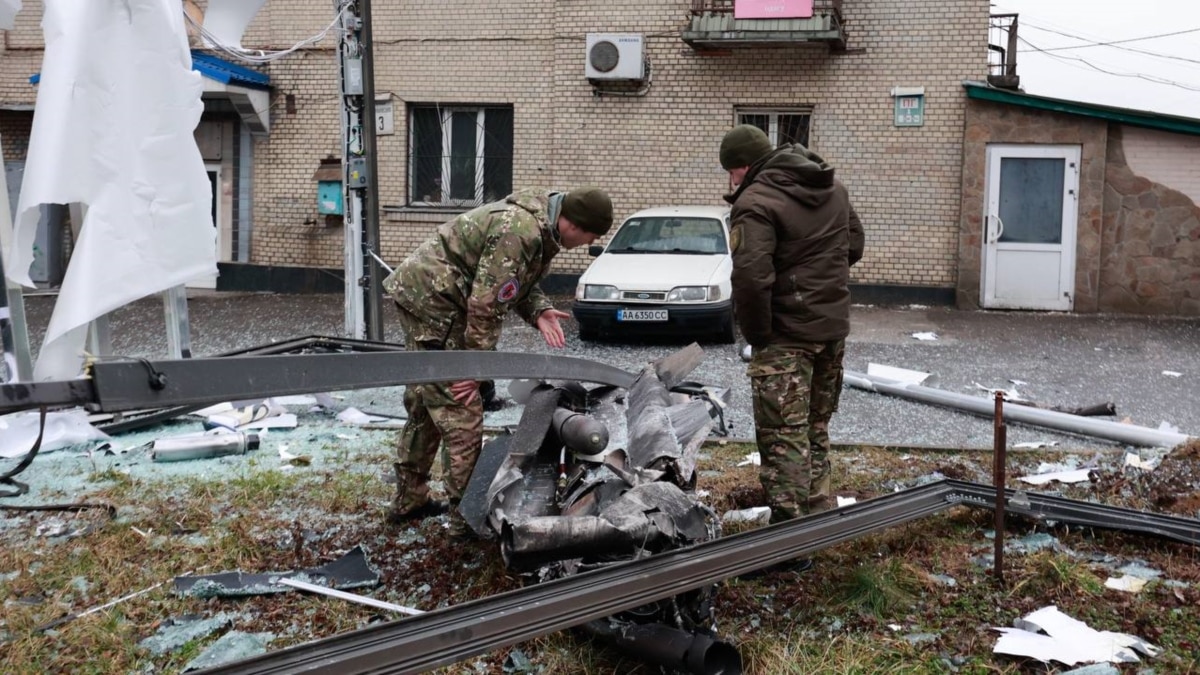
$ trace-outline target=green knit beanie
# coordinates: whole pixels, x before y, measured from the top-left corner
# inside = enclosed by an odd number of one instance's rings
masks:
[[[567,193],[562,203],[561,214],[577,226],[590,233],[600,236],[606,235],[613,223],[613,207],[610,197],[602,190],[592,187],[580,187]]]
[[[771,152],[773,148],[766,134],[756,126],[745,124],[735,127],[726,134],[720,146],[720,164],[727,171],[752,165]]]

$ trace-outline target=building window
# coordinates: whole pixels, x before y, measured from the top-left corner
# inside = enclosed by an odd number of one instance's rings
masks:
[[[512,192],[513,110],[511,106],[461,106],[409,105],[410,205],[471,207],[500,199]]]
[[[737,110],[737,124],[750,124],[756,126],[766,132],[773,146],[798,143],[807,147],[809,143],[809,133],[811,118],[811,111],[777,111],[753,109]]]

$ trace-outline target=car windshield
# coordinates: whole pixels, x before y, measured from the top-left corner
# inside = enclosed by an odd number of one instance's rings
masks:
[[[613,238],[605,252],[612,253],[666,253],[689,254],[727,254],[728,250],[722,222],[718,219],[698,217],[644,217],[627,220]]]

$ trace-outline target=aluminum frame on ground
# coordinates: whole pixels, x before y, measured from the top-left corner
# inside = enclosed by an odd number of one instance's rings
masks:
[[[202,671],[198,675],[350,674],[416,673],[457,662],[468,657],[544,635],[798,557],[958,506],[994,508],[995,487],[961,481],[945,480],[868,500],[824,513],[585,573],[264,654],[247,660]],[[1006,489],[1008,511],[1039,519],[1160,536],[1200,546],[1200,521]]]
[[[352,390],[419,383],[470,380],[536,378],[596,383],[628,388],[636,376],[619,368],[577,357],[483,351],[382,351],[378,352],[218,357],[150,361],[145,359],[96,362],[91,366],[91,379],[0,385],[0,413],[40,407],[83,406],[102,412],[210,404],[283,395]]]

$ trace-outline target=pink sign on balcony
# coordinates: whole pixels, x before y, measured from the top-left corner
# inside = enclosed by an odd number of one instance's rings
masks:
[[[813,0],[734,0],[734,19],[769,19],[808,18],[813,16]]]

